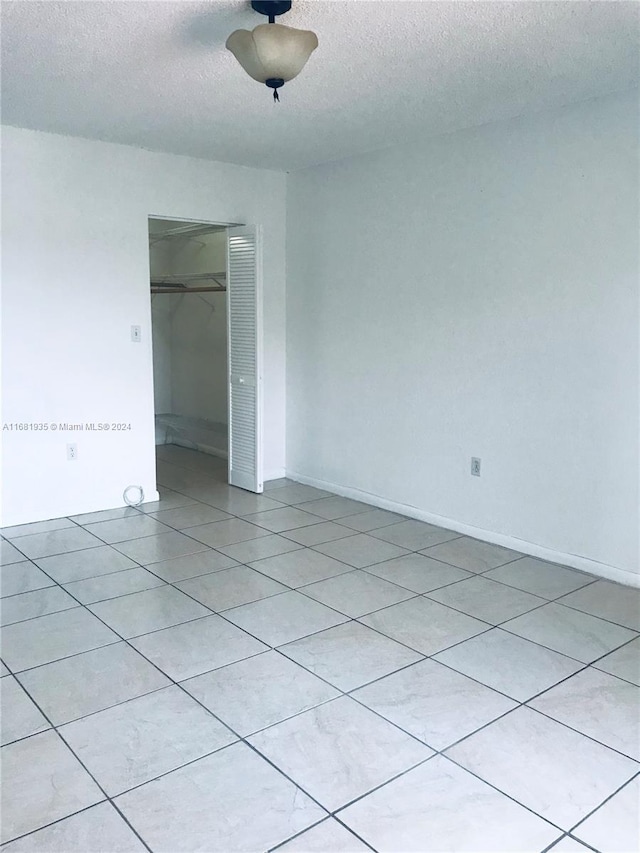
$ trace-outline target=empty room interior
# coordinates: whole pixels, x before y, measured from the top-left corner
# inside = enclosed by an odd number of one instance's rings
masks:
[[[1,842],[6,853],[153,853],[636,853],[640,842],[640,3],[507,0],[286,0],[159,2],[2,0],[2,465],[0,609]]]

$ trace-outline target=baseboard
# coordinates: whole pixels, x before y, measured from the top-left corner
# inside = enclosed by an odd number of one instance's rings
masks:
[[[286,471],[286,477],[295,481],[329,491],[342,496],[357,500],[428,523],[447,528],[468,536],[517,551],[550,562],[570,567],[597,577],[617,582],[631,587],[640,587],[640,574],[577,555],[558,551],[521,539],[470,525],[460,521],[428,512],[412,506],[400,503],[357,489],[307,476],[295,471]]]
[[[224,450],[200,443],[185,439],[183,439],[178,436],[172,436],[170,444],[188,449],[196,450],[205,454],[228,460],[228,451]]]
[[[283,478],[287,476],[284,468],[278,468],[268,472],[263,475],[263,481],[265,482],[269,481]]]

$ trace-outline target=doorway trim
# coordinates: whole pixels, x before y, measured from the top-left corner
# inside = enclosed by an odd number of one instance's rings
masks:
[[[196,218],[176,216],[169,214],[149,213],[146,218],[147,240],[149,236],[149,220],[165,220],[178,223],[215,226],[227,232],[227,294],[229,294],[231,283],[228,271],[229,228],[242,227],[245,223],[225,222]],[[153,360],[153,320],[150,297],[149,302],[149,331],[151,351],[151,370],[150,379],[152,391],[152,412],[153,428],[151,432],[155,458],[155,418],[156,414]],[[261,389],[256,401],[257,407],[257,426],[255,438],[256,444],[256,458],[262,462],[264,447],[262,424],[264,403]],[[258,364],[262,363],[263,355],[262,314],[262,289],[261,270],[259,269],[256,281],[259,310],[258,322],[260,331],[256,338],[257,358]],[[229,431],[227,442],[227,454],[230,466],[231,434],[231,389],[230,360],[227,364],[227,376],[228,400],[227,415]],[[227,337],[227,354],[228,360],[232,344],[231,301],[228,295],[225,302]],[[147,280],[151,280],[150,252],[147,250]],[[260,492],[262,484],[262,477],[260,473]],[[257,262],[261,267],[261,257]],[[260,244],[256,251],[261,252]],[[156,490],[158,485],[156,478]]]

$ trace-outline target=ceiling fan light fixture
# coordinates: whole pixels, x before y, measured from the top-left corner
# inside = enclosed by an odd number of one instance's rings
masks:
[[[290,3],[274,3],[264,2],[252,4],[256,10],[269,16],[270,23],[257,26],[253,31],[237,30],[228,37],[226,45],[249,76],[274,90],[274,100],[279,100],[277,90],[285,83],[296,77],[304,67],[312,53],[318,45],[317,36],[312,31],[301,30],[275,23],[275,15],[283,13],[271,7],[290,7]]]

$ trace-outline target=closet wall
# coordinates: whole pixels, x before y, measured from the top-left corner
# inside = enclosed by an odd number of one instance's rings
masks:
[[[182,294],[152,294],[154,385],[156,415],[171,415],[192,421],[203,421],[226,426],[228,418],[227,409],[228,378],[227,371],[226,293],[197,292]],[[192,238],[172,238],[168,240],[150,241],[150,262],[152,279],[203,273],[226,273],[226,229]],[[160,427],[156,432],[156,443],[171,441],[171,433]],[[190,429],[203,425],[189,424]],[[200,284],[215,284],[207,281]]]

